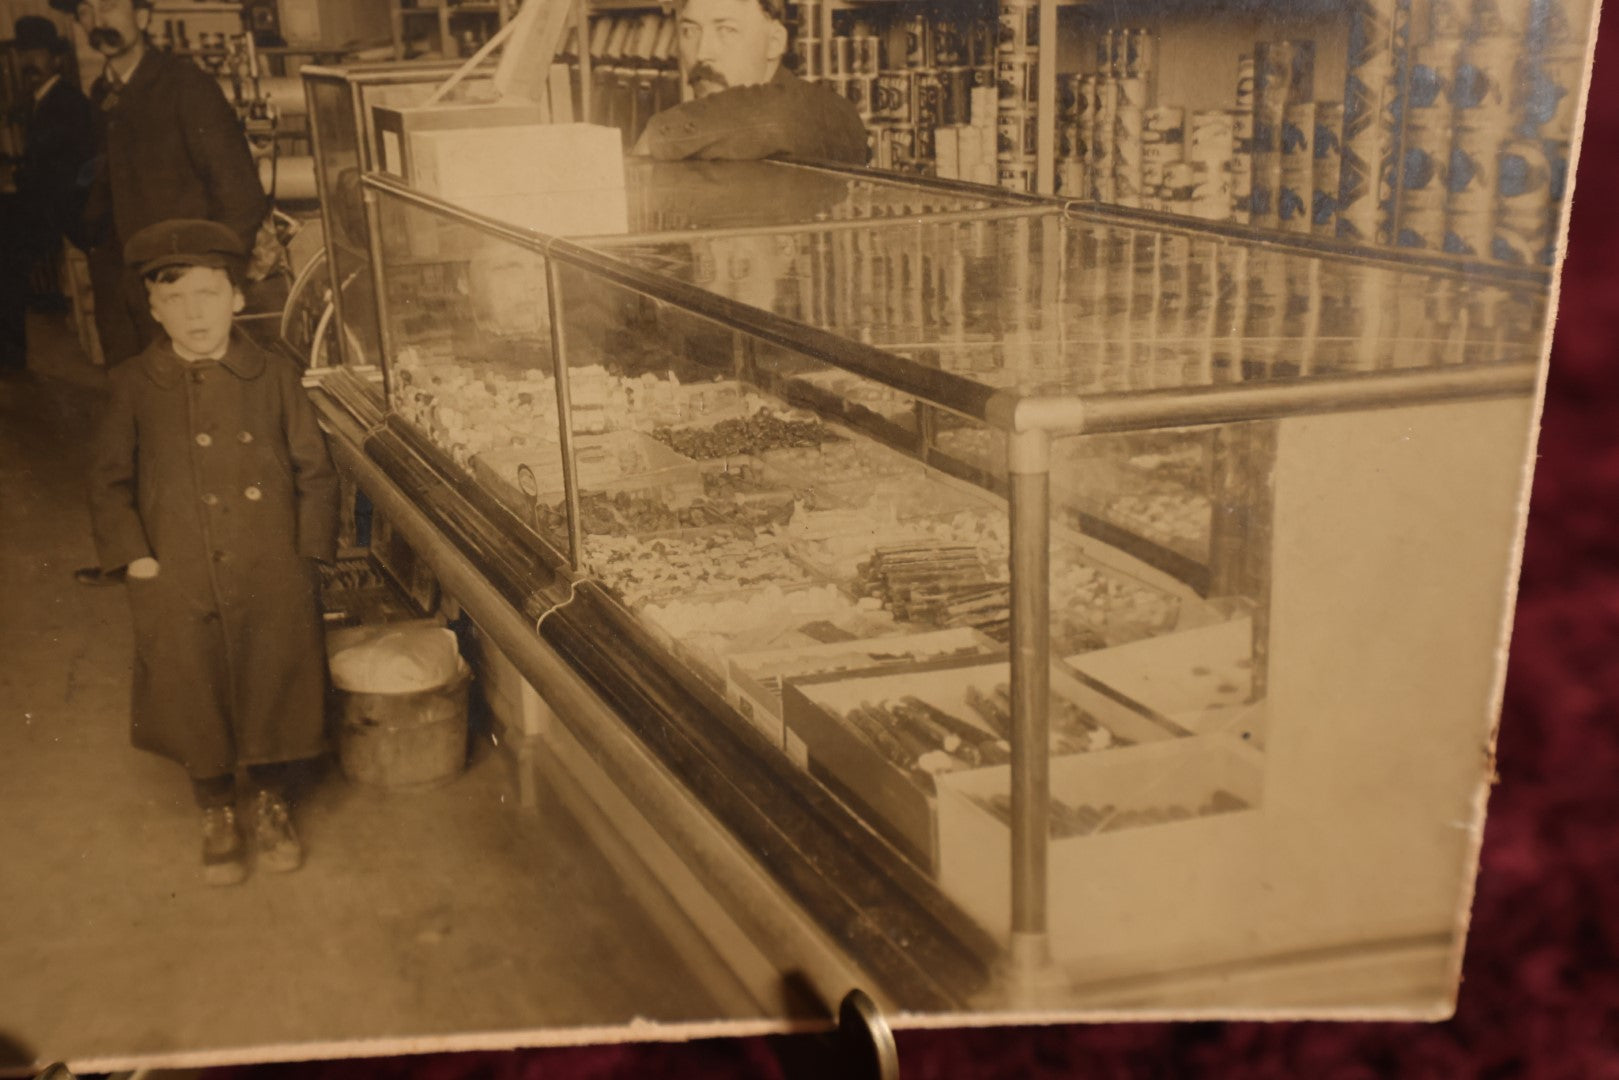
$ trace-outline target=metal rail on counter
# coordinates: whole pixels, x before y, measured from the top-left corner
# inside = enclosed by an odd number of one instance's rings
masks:
[[[318,409],[336,437],[330,440],[335,459],[356,481],[397,530],[430,565],[444,587],[530,683],[544,688],[547,703],[572,735],[613,771],[635,775],[635,797],[643,813],[687,852],[705,885],[779,957],[790,956],[794,970],[807,979],[825,1001],[838,1001],[851,986],[868,986],[887,1010],[895,1007],[875,980],[832,943],[824,931],[802,914],[789,896],[757,864],[754,859],[619,720],[575,670],[539,641],[534,621],[491,584],[478,566],[445,537],[405,491],[364,450],[365,433],[342,408],[315,394]]]
[[[1535,389],[1539,365],[1523,362],[1351,374],[1253,386],[1233,385],[1192,389],[1145,391],[1103,396],[1028,396],[1006,391],[998,392],[987,410],[986,421],[1008,432],[1042,430],[1054,435],[1097,434],[1277,419],[1293,416],[1529,394]]]

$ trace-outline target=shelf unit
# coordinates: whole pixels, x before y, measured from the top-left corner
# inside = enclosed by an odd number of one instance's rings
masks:
[[[437,52],[449,59],[468,56],[511,18],[517,7],[515,0],[465,0],[457,4],[443,0],[390,0],[390,18],[396,59],[406,59],[409,46],[415,38],[409,35],[424,23],[430,25],[436,35]]]

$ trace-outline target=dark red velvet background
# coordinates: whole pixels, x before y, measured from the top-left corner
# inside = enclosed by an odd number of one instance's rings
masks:
[[[1441,1024],[1212,1023],[1069,1026],[901,1033],[897,1038],[905,1080],[937,1078],[1170,1077],[1320,1078],[1467,1077],[1600,1080],[1619,1075],[1619,737],[1619,469],[1619,106],[1619,14],[1599,41],[1553,350],[1498,752],[1500,783],[1492,797],[1459,1008],[1455,1019]],[[217,1080],[277,1080],[281,1077],[572,1080],[615,1078],[777,1078],[783,1075],[764,1040],[742,1040],[446,1055],[215,1071]]]

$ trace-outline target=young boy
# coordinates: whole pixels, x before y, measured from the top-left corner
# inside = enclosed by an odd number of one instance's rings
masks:
[[[188,770],[203,817],[203,876],[212,884],[235,884],[246,876],[244,841],[236,819],[236,772],[245,769],[259,866],[274,870],[295,870],[303,857],[285,799],[286,766],[324,752],[325,661],[316,562],[335,557],[338,487],[324,440],[294,362],[265,351],[232,330],[232,317],[244,306],[238,278],[247,254],[231,229],[206,220],[177,220],[152,225],[129,239],[124,257],[144,277],[153,315],[167,336],[110,373],[111,403],[96,440],[90,472],[93,531],[103,570],[124,569],[135,630],[132,735],[134,746],[171,758]]]

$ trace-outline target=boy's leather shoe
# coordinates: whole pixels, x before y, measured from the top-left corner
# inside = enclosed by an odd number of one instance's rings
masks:
[[[203,858],[204,878],[211,885],[231,885],[239,883],[246,878],[245,852],[243,838],[237,825],[234,807],[228,806],[206,808],[203,813]]]
[[[261,866],[274,872],[287,872],[295,870],[301,865],[302,847],[291,822],[289,809],[285,800],[279,793],[260,788],[255,797],[254,811],[255,815],[254,833]]]

